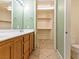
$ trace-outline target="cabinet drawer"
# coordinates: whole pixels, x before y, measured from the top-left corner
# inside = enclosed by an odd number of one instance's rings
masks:
[[[29,59],[29,52],[28,52],[24,55],[24,59]]]
[[[24,45],[24,53],[25,53],[30,49],[29,44],[29,40],[25,42]]]
[[[24,42],[28,41],[29,39],[29,35],[25,35],[24,38]]]

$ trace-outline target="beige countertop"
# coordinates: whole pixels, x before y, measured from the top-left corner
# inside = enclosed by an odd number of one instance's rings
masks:
[[[7,40],[10,40],[8,39],[12,38],[26,34],[33,32],[35,31],[32,29],[24,29],[23,32],[20,32],[20,30],[0,30],[0,42]]]

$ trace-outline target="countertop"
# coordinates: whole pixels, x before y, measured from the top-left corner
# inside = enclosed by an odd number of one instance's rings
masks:
[[[26,34],[33,32],[35,31],[32,29],[24,29],[21,33],[20,30],[0,30],[0,42],[11,39],[12,38]]]

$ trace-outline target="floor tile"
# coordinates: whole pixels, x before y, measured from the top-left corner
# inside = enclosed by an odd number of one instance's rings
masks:
[[[53,47],[53,43],[52,42],[54,41],[50,40],[41,40],[43,39],[39,40],[38,39],[39,43],[38,48],[34,51],[32,53],[30,57],[30,59],[58,59],[57,54],[54,48]]]
[[[47,39],[46,40],[42,39],[44,40],[40,39],[39,42],[39,48],[43,48],[46,49],[44,48],[49,49],[53,48],[53,40]]]

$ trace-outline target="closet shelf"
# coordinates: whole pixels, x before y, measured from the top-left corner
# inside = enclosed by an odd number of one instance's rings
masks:
[[[36,19],[45,20],[51,20],[51,16],[50,18],[46,17],[48,18],[44,17],[39,17]]]
[[[45,30],[51,30],[53,28],[38,28],[36,29]]]
[[[37,29],[43,30],[47,30],[50,29],[51,30],[53,28],[42,28],[38,27]]]
[[[2,22],[11,23],[11,21],[6,21],[0,20],[0,22]]]
[[[46,10],[54,10],[54,7],[38,7],[37,10],[43,10],[41,11]]]

